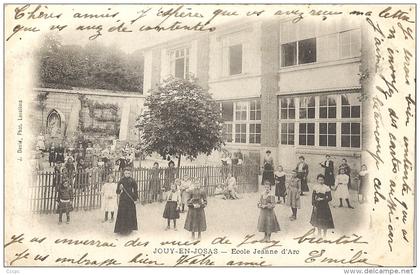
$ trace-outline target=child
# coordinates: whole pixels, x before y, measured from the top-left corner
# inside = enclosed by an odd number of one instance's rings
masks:
[[[361,199],[360,203],[362,204],[362,203],[366,202],[367,193],[368,187],[368,172],[367,167],[364,163],[361,167],[361,171],[359,173],[359,195],[361,195]]]
[[[350,179],[350,178],[346,173],[346,169],[342,167],[342,168],[339,169],[339,173],[336,178],[335,181],[336,189],[335,187],[336,193],[336,197],[338,197],[340,201],[340,203],[339,207],[343,207],[343,199],[345,199],[349,208],[353,209],[355,208],[350,205],[349,196],[349,192],[348,187]]]
[[[301,181],[297,176],[297,171],[293,169],[291,179],[287,187],[286,205],[290,206],[292,210],[292,216],[288,218],[292,221],[293,221],[297,219],[297,209],[300,208],[300,203],[301,185]]]
[[[167,226],[165,230],[169,230],[170,228],[170,222],[172,219],[174,226],[174,230],[177,231],[176,224],[176,219],[179,219],[179,208],[181,199],[180,192],[177,190],[175,182],[171,185],[170,190],[167,194],[166,200],[166,204],[163,215],[163,218],[167,219]]]
[[[313,208],[311,217],[310,224],[318,229],[318,235],[320,235],[323,229],[323,236],[326,236],[327,229],[334,229],[334,224],[330,208],[329,203],[332,199],[330,187],[325,183],[325,176],[320,173],[317,177],[317,182],[314,186],[312,197],[312,202]]]
[[[108,216],[109,212],[111,213],[111,217],[110,222],[112,223],[114,220],[114,213],[115,209],[117,206],[117,196],[115,191],[116,189],[115,177],[113,174],[109,174],[111,175],[108,175],[108,180],[103,186],[102,192],[103,198],[102,203],[103,201],[103,209],[105,212],[105,218],[103,222],[105,222],[108,220]]]
[[[185,211],[185,206],[187,203],[188,198],[189,196],[188,192],[191,185],[191,182],[188,176],[186,175],[185,175],[181,183],[180,189],[181,197],[181,213],[184,213]]]
[[[275,191],[275,197],[276,195],[278,199],[277,203],[281,203],[280,197],[281,198],[282,196],[284,204],[286,201],[286,188],[285,184],[286,176],[285,171],[284,173],[283,168],[280,164],[278,167],[278,170],[274,172],[275,186],[276,184]]]
[[[66,219],[67,217],[66,223],[69,224],[70,220],[70,213],[69,213],[72,209],[73,192],[71,187],[69,185],[68,179],[64,177],[62,184],[59,188],[57,199],[58,204],[59,222],[57,223],[61,224],[62,222],[62,216],[65,211],[66,215]]]
[[[237,186],[235,177],[233,177],[231,173],[228,174],[227,189],[227,199],[239,199],[239,197],[236,190]]]
[[[200,184],[198,180],[194,180],[192,188],[189,194],[188,201],[188,211],[185,223],[184,228],[192,233],[192,239],[195,240],[195,232],[199,233],[198,234],[198,239],[201,239],[201,232],[205,231],[207,227],[206,226],[206,219],[204,209],[207,205],[207,199],[205,191],[200,188]]]
[[[214,196],[216,197],[220,196],[221,198],[225,199],[227,188],[226,183],[223,179],[222,181],[216,184],[215,193],[214,191]]]
[[[257,205],[260,210],[260,215],[258,221],[258,232],[264,232],[264,237],[262,241],[270,241],[270,239],[272,232],[276,232],[280,231],[280,227],[277,220],[274,210],[275,204],[275,197],[270,194],[270,190],[271,186],[269,181],[264,181],[264,192],[261,194],[260,199]]]

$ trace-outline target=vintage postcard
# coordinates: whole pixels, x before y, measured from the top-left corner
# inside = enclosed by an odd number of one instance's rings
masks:
[[[358,267],[369,268],[390,267],[411,268],[416,266],[415,152],[416,144],[416,4],[160,4],[4,4],[4,94],[5,102],[4,266],[9,267]]]

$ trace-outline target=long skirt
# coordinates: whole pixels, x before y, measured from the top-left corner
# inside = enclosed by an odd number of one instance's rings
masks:
[[[288,188],[287,191],[286,201],[286,205],[287,205],[293,208],[299,208],[301,207],[300,198],[300,194],[298,189],[296,188]]]
[[[310,223],[312,226],[323,229],[329,229],[334,228],[334,224],[330,208],[327,202],[317,202],[317,207],[313,207]]]
[[[280,197],[285,197],[286,195],[286,191],[285,182],[283,181],[276,181],[275,196]]]
[[[359,190],[358,193],[362,195],[365,195],[366,197],[368,189],[367,180],[363,179],[361,179],[360,182]]]
[[[257,227],[259,232],[271,233],[280,231],[280,227],[273,209],[261,209],[260,214],[258,221],[258,225]]]
[[[163,218],[168,219],[179,219],[180,215],[179,216],[179,211],[177,211],[177,202],[175,201],[167,201],[163,214]]]
[[[309,190],[308,184],[307,182],[307,178],[304,173],[300,172],[297,173],[297,179],[298,177],[301,181],[301,191],[304,192],[308,192]]]
[[[187,231],[194,232],[201,232],[205,231],[207,227],[206,224],[206,219],[205,215],[204,208],[197,208],[189,207],[184,227]]]
[[[70,201],[66,202],[59,201],[61,202],[58,203],[57,212],[58,213],[64,213],[73,211],[73,207],[71,202]]]
[[[325,173],[325,184],[330,187],[334,186],[335,182],[335,179],[334,175],[329,173]]]
[[[348,185],[346,184],[338,184],[337,189],[335,193],[336,198],[347,199],[349,198],[349,194]]]
[[[271,184],[269,185],[274,185],[274,172],[271,170],[264,170],[263,173],[262,177],[262,181],[261,184],[263,185],[265,181],[267,181]]]
[[[120,198],[119,202],[117,215],[115,225],[114,233],[120,233],[125,234],[130,232],[133,230],[138,230],[137,217],[136,212],[136,208],[134,202]]]

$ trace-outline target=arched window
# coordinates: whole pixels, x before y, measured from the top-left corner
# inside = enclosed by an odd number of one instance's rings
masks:
[[[62,120],[60,115],[57,111],[57,110],[54,109],[48,114],[47,119],[47,128],[55,128],[59,129],[61,128],[61,124]]]

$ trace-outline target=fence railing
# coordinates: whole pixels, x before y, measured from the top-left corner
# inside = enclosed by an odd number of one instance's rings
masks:
[[[226,182],[226,177],[230,172],[236,178],[237,184],[238,192],[242,193],[255,192],[258,190],[258,176],[259,170],[258,166],[252,165],[240,165],[236,166],[223,166],[219,167],[209,166],[185,166],[169,171],[169,168],[156,170],[145,168],[141,168],[133,169],[131,174],[138,186],[138,193],[140,201],[142,204],[162,199],[162,192],[157,196],[152,196],[151,191],[151,180],[158,178],[159,190],[165,187],[167,188],[174,178],[178,178],[182,179],[186,176],[194,178],[200,182],[202,188],[206,191],[208,196],[213,196],[217,185]],[[102,190],[103,184],[106,180],[108,172],[102,169],[88,171],[76,171],[71,180],[71,187],[73,191],[73,206],[74,210],[89,210],[101,208]],[[57,208],[57,194],[58,188],[63,180],[64,174],[55,172],[38,172],[31,185],[31,197],[30,204],[31,210],[35,213],[54,213]],[[112,171],[117,181],[119,181],[122,175],[122,171]]]

